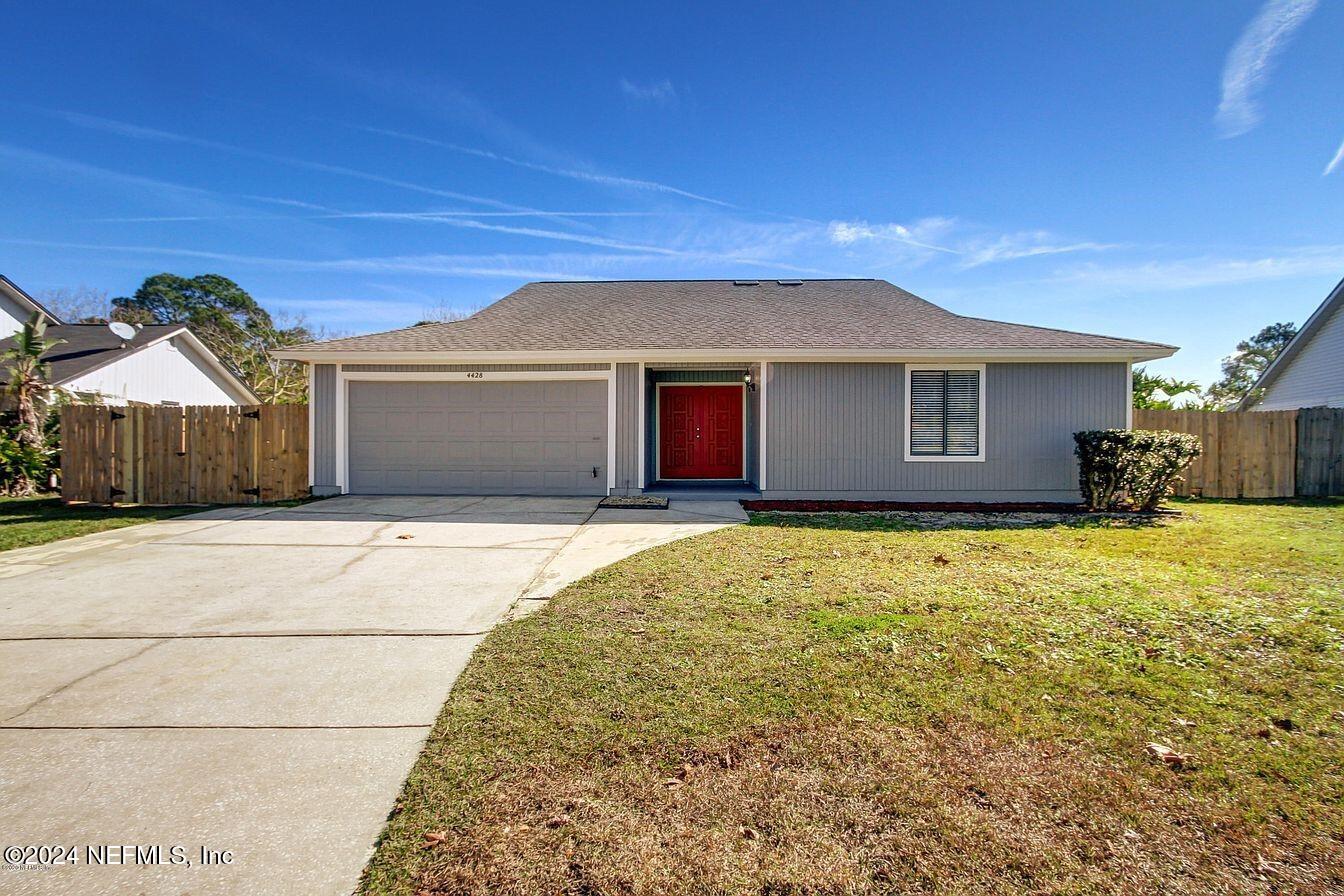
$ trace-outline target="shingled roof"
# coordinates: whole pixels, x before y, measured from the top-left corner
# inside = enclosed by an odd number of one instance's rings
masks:
[[[141,328],[132,341],[126,343],[103,324],[72,324],[46,327],[45,339],[59,343],[43,355],[43,359],[50,367],[52,384],[60,384],[102,367],[153,344],[164,337],[187,329],[182,325],[151,325]]]
[[[1021,351],[1063,355],[1111,352],[1140,360],[1171,355],[1175,346],[972,318],[954,314],[880,279],[843,279],[839,280],[715,280],[532,282],[463,321],[421,325],[387,332],[307,344],[288,350],[281,355],[311,357],[320,353],[368,352],[393,353],[701,351],[705,350],[863,352]]]

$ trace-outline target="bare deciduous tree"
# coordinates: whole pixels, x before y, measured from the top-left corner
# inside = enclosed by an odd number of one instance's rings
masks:
[[[448,305],[444,300],[437,304],[423,309],[423,318],[414,325],[418,326],[429,324],[454,322],[467,319],[482,309],[480,305],[465,308]]]
[[[38,296],[40,302],[58,318],[69,323],[105,323],[113,319],[113,308],[108,292],[81,284],[73,288],[64,287],[42,291]]]

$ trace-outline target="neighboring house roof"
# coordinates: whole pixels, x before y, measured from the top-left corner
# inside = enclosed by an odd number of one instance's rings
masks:
[[[1251,397],[1259,395],[1262,399],[1265,394],[1302,353],[1336,312],[1344,314],[1344,281],[1342,279],[1296,334],[1261,375],[1246,398],[1238,406],[1237,410],[1245,410],[1259,403]],[[1335,358],[1332,363],[1344,364],[1344,359]]]
[[[41,312],[51,323],[59,324],[63,323],[58,317],[7,277],[0,273],[0,291],[7,295],[10,299],[26,309],[30,315],[34,311]]]
[[[241,379],[231,371],[184,325],[179,324],[143,326],[132,340],[124,341],[103,324],[69,324],[48,326],[45,332],[45,339],[62,342],[43,355],[43,359],[50,367],[52,385],[61,385],[174,337],[179,337],[193,349],[211,368],[224,377],[251,403],[259,403],[259,399]],[[12,342],[13,336],[5,341]]]
[[[880,279],[843,279],[839,280],[710,280],[547,282],[530,283],[463,321],[423,325],[381,333],[307,344],[275,353],[279,356],[316,361],[328,353],[604,353],[714,350],[782,354],[899,353],[944,355],[960,351],[979,355],[1110,356],[1141,361],[1171,355],[1177,348],[1168,345],[966,317],[950,312]]]

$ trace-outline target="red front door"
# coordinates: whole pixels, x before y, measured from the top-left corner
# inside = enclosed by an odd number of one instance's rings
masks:
[[[660,479],[743,479],[743,387],[735,385],[698,385],[694,386],[664,385],[659,388]]]

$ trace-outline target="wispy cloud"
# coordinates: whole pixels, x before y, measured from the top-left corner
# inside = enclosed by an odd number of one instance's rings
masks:
[[[1215,256],[1108,266],[1088,264],[1058,271],[1050,278],[1051,282],[1098,289],[1104,288],[1136,292],[1179,290],[1234,285],[1312,276],[1337,277],[1344,264],[1344,245],[1319,245],[1288,248],[1275,252],[1239,258]]]
[[[335,212],[336,210],[325,206],[306,201],[297,200],[289,198],[244,194],[240,198],[249,200],[319,212]]]
[[[515,279],[580,279],[601,276],[598,271],[624,268],[636,264],[667,261],[663,255],[643,256],[600,254],[582,255],[517,255],[501,254],[461,255],[430,254],[402,256],[379,256],[324,259],[260,256],[195,250],[169,246],[83,243],[0,238],[0,244],[85,252],[185,258],[236,265],[242,267],[302,271],[327,271],[369,273],[398,273],[469,277],[491,277]]]
[[[454,152],[569,179],[605,186],[663,193],[726,208],[736,208],[732,203],[667,184],[652,180],[614,175],[571,167],[563,167],[524,160],[497,152],[390,129],[360,126],[354,126],[359,130],[380,135],[442,148]]]
[[[832,221],[827,229],[830,242],[842,246],[850,246],[858,243],[873,242],[896,243],[921,249],[952,254],[960,254],[957,250],[941,245],[937,242],[948,236],[956,225],[955,219],[947,217],[926,217],[908,225],[896,223],[890,223],[873,225],[865,221]]]
[[[508,210],[528,210],[527,207],[488,197],[483,197],[402,180],[342,166],[261,151],[209,139],[191,136],[70,111],[56,110],[49,114],[74,126],[106,132],[129,138],[190,145],[277,164],[345,177],[454,200]]]
[[[156,194],[181,196],[185,194],[197,197],[214,197],[220,195],[208,189],[120,172],[7,144],[0,144],[0,155],[14,163],[62,176],[72,175],[138,191],[149,191]]]
[[[675,87],[670,80],[666,79],[644,83],[634,82],[626,78],[621,78],[618,84],[620,91],[626,98],[635,102],[662,105],[671,105],[677,103],[678,95]]]
[[[323,213],[299,216],[247,214],[229,215],[158,215],[91,218],[87,220],[109,223],[143,223],[210,222],[237,220],[378,220],[412,222],[433,222],[443,219],[468,218],[540,218],[544,219],[591,218],[628,218],[665,217],[670,213],[629,211],[552,211],[544,210],[515,212],[462,210],[410,212],[377,211],[361,212],[346,212],[300,202],[293,202],[294,207],[319,210]],[[240,198],[277,202],[281,200],[267,200],[263,197],[245,196]]]
[[[1032,257],[1111,249],[1117,246],[1091,241],[1067,241],[1045,230],[1022,231],[999,234],[987,234],[967,227],[953,217],[927,217],[910,224],[888,223],[875,225],[864,221],[851,222],[833,221],[826,232],[831,243],[844,247],[872,244],[884,250],[889,257],[884,266],[895,263],[925,260],[935,254],[955,257],[960,268],[968,268]],[[892,246],[898,250],[891,255]]]
[[[1325,168],[1322,176],[1328,176],[1337,169],[1344,160],[1344,142],[1341,142],[1340,147]]]
[[[1026,231],[1004,235],[989,241],[971,241],[962,250],[964,257],[963,266],[969,268],[987,264],[1041,256],[1066,254],[1080,252],[1095,252],[1119,248],[1118,244],[1108,244],[1091,241],[1059,242],[1055,236],[1045,231]]]
[[[356,218],[414,220],[433,220],[441,218],[631,218],[657,218],[671,216],[675,213],[656,211],[567,211],[545,210],[506,212],[455,210],[440,211],[400,212],[372,211],[368,212],[335,212],[319,216],[323,218]]]
[[[1268,0],[1245,29],[1229,53],[1223,70],[1221,99],[1215,119],[1221,135],[1226,138],[1244,134],[1258,125],[1262,117],[1257,97],[1267,80],[1277,59],[1292,36],[1315,10],[1319,0]]]

